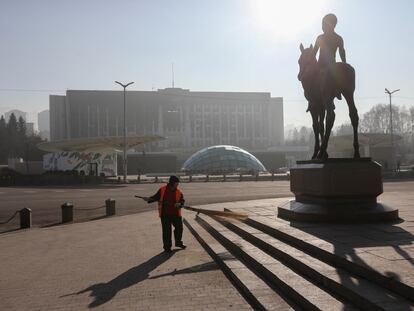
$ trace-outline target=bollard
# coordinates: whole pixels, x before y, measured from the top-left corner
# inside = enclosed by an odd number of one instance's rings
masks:
[[[226,180],[226,174],[223,174],[223,182],[227,181]]]
[[[30,208],[24,208],[20,210],[20,228],[23,229],[27,228],[31,228],[32,224],[32,212]]]
[[[210,181],[209,180],[209,175],[207,173],[205,181],[206,182]]]
[[[142,175],[138,174],[137,179],[137,183],[140,183],[141,181],[141,176]]]
[[[244,174],[240,174],[239,179],[240,183],[242,181],[243,175]]]
[[[71,222],[73,221],[73,204],[67,202],[62,205],[61,204],[62,214],[62,223]]]
[[[105,201],[106,211],[106,216],[112,216],[116,214],[115,207],[115,200],[110,198],[109,198]]]

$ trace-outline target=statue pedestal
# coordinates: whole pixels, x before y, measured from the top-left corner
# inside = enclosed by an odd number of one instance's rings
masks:
[[[290,220],[312,222],[374,222],[389,221],[398,219],[398,210],[377,202],[377,196],[383,192],[381,166],[369,158],[354,159],[350,158],[334,158],[323,160],[297,161],[297,167],[290,170],[290,182],[291,190],[295,195],[295,199],[283,205],[278,207],[278,217]]]

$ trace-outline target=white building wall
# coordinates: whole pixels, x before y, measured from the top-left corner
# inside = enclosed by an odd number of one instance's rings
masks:
[[[45,110],[38,113],[38,127],[39,135],[44,139],[50,140],[50,117],[49,110]]]

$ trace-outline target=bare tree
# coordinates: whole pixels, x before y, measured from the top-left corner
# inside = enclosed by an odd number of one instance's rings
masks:
[[[335,131],[335,135],[337,136],[348,135],[352,135],[353,133],[353,128],[351,124],[352,123],[344,123],[337,127],[336,127]]]
[[[378,104],[372,108],[366,113],[362,117],[359,124],[360,132],[367,133],[389,133],[390,128],[389,125],[390,116],[389,115],[389,109],[388,105],[382,104]],[[394,105],[393,109],[393,114],[394,116],[396,111],[394,111],[396,108]]]
[[[393,133],[401,136],[401,140],[396,145],[398,157],[403,161],[407,161],[414,157],[414,107],[407,108],[395,105],[392,107],[393,113]],[[379,104],[363,115],[360,121],[360,132],[367,133],[381,133],[390,134],[390,113],[389,106],[385,104]]]

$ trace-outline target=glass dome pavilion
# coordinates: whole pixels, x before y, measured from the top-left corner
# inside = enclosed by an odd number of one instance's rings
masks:
[[[231,173],[256,173],[266,171],[266,169],[260,161],[254,156],[245,150],[235,146],[225,145],[218,145],[205,148],[195,153],[183,163],[182,171],[189,173],[218,174]]]

